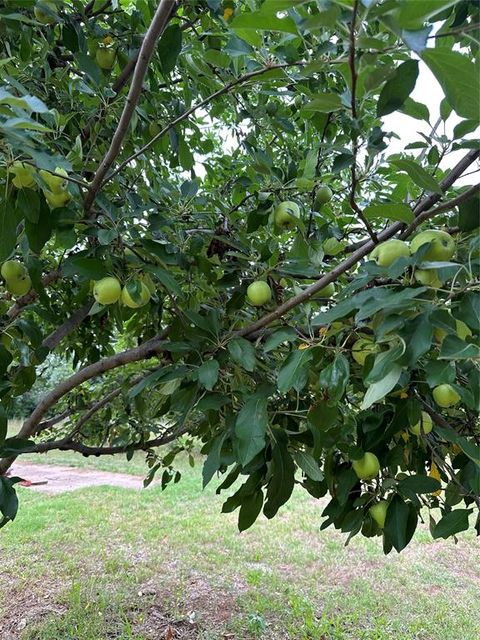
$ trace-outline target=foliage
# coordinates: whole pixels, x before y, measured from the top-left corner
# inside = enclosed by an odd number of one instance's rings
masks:
[[[11,455],[60,448],[95,456],[146,450],[151,478],[161,470],[163,486],[180,478],[173,466],[176,453],[200,440],[205,458],[204,483],[218,473],[226,475],[219,490],[227,490],[239,477],[244,482],[225,502],[223,511],[239,510],[239,528],[249,527],[261,511],[270,519],[289,498],[295,482],[315,497],[331,495],[322,527],[332,525],[349,534],[383,535],[385,552],[403,549],[414,533],[422,505],[430,507],[432,536],[445,538],[467,528],[480,495],[479,402],[479,244],[475,236],[478,188],[454,185],[478,157],[478,141],[467,137],[478,126],[478,7],[471,0],[320,0],[248,0],[244,2],[147,0],[48,3],[46,20],[35,20],[32,3],[10,1],[0,11],[3,85],[0,89],[1,177],[4,183],[0,204],[0,260],[17,259],[27,268],[20,286],[33,289],[18,297],[18,285],[7,280],[0,301],[1,425],[12,412],[14,399],[28,393],[52,351],[76,370],[50,390],[25,421],[16,438],[3,443],[3,473],[11,466]],[[448,229],[455,239],[450,258],[424,259],[434,243],[381,267],[367,257],[376,244],[394,237],[407,241],[418,229]],[[443,88],[442,121],[453,112],[462,118],[450,138],[430,120],[428,108],[410,97],[424,62]],[[432,125],[430,135],[423,134],[402,153],[389,153],[389,140],[402,132],[389,130],[382,116],[397,111]],[[93,298],[94,281],[115,277],[129,296],[105,306]],[[379,459],[381,471],[373,480],[359,480],[351,465],[368,451]],[[267,281],[274,296],[264,307],[253,307],[246,298],[247,286],[257,279]],[[288,200],[300,206],[299,222],[284,229],[273,223],[277,204]],[[433,388],[448,383],[461,397],[457,405],[442,409],[434,403]],[[0,507],[6,520],[14,518],[13,481],[3,476]],[[368,509],[382,497],[389,501],[384,531],[372,520]],[[434,419],[433,431],[416,436],[409,431],[424,410]],[[360,365],[351,348],[362,337],[375,343]],[[442,159],[460,149],[465,157],[450,171],[444,171]],[[316,194],[327,185],[334,195],[327,203]],[[466,323],[468,335],[457,336],[456,320]],[[97,49],[115,50],[107,65]],[[173,442],[166,455],[156,447]],[[333,281],[335,294],[324,297]]]

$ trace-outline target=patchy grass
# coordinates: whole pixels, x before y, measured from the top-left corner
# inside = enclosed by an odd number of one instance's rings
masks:
[[[451,541],[432,541],[426,529],[419,529],[411,546],[403,554],[383,556],[380,539],[354,539],[346,549],[344,536],[335,531],[319,531],[322,504],[299,491],[272,522],[262,518],[249,531],[238,534],[235,514],[220,514],[222,499],[211,486],[202,493],[200,472],[182,461],[182,481],[162,492],[157,485],[144,492],[103,486],[52,496],[20,487],[21,506],[17,520],[0,531],[2,571],[0,577],[0,637],[4,640],[108,640],[157,640],[166,637],[191,639],[281,640],[476,640],[480,635],[478,604],[480,577],[477,540],[470,534],[461,535],[458,546]],[[47,462],[69,462],[70,454],[54,454]],[[132,469],[124,460],[114,459],[116,471]],[[139,457],[133,469],[141,473],[145,469]]]

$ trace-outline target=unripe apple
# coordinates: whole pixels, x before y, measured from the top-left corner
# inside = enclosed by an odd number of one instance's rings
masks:
[[[105,70],[110,70],[114,67],[116,57],[116,53],[115,49],[102,46],[100,46],[97,50],[95,55],[97,63],[99,67]]]
[[[378,349],[377,345],[371,340],[367,338],[360,338],[352,345],[352,356],[355,361],[359,364],[363,366],[367,357],[371,354],[377,353]]]
[[[57,193],[45,190],[44,192],[45,198],[52,209],[58,208],[66,206],[72,197],[68,191],[64,190],[60,191]]]
[[[6,281],[11,280],[20,279],[26,274],[26,270],[23,264],[18,261],[14,260],[6,260],[2,265],[0,271],[1,275]]]
[[[421,415],[421,419],[414,425],[409,428],[411,432],[415,435],[419,436],[422,432],[423,427],[423,433],[427,434],[431,432],[433,425],[432,419],[428,413],[422,410]]]
[[[456,405],[460,402],[461,398],[457,391],[449,384],[441,384],[433,389],[433,393],[432,394],[436,404],[443,408],[448,408]]]
[[[55,3],[49,0],[40,0],[34,8],[34,13],[36,20],[42,24],[47,25],[53,24],[57,18],[56,8]]]
[[[272,292],[270,287],[267,282],[263,281],[255,281],[249,285],[247,289],[247,297],[250,302],[253,306],[261,306],[269,302],[272,296]]]
[[[6,281],[6,287],[9,292],[14,295],[18,296],[22,296],[26,294],[30,291],[31,287],[31,280],[29,274],[24,274],[22,277],[10,279]]]
[[[340,253],[344,248],[344,244],[336,239],[335,237],[331,237],[325,240],[323,244],[323,248],[325,255],[330,255],[334,256]]]
[[[149,125],[148,132],[149,130],[149,134],[152,138],[156,136],[160,131],[161,130],[160,127],[157,122],[151,122]]]
[[[401,257],[406,257],[410,256],[410,249],[406,243],[397,239],[391,239],[376,246],[370,254],[370,259],[375,261],[379,266],[388,267]]]
[[[295,202],[289,201],[284,201],[279,204],[275,210],[274,215],[274,222],[277,227],[285,229],[290,229],[296,225],[300,216],[300,208]]]
[[[453,238],[445,231],[432,229],[424,231],[416,235],[412,240],[410,246],[411,253],[415,254],[421,246],[427,243],[430,243],[430,247],[424,257],[425,260],[434,261],[446,261],[450,260],[454,253],[455,249],[455,243]]]
[[[354,460],[352,463],[352,467],[359,479],[366,480],[370,480],[377,476],[380,470],[380,464],[378,459],[376,455],[370,452],[366,452],[363,457],[358,460]]]
[[[109,276],[95,282],[93,293],[95,300],[102,305],[107,305],[116,303],[119,300],[122,290],[120,283],[117,278]]]
[[[40,170],[39,173],[43,180],[47,185],[52,193],[57,194],[65,190],[66,184],[66,180],[60,176],[69,177],[67,172],[64,168],[57,167],[54,172],[61,175],[54,175],[48,171],[44,170]]]
[[[442,287],[442,282],[438,276],[437,270],[433,269],[420,269],[416,268],[415,271],[415,277],[416,281],[426,286],[436,289]]]
[[[385,524],[386,516],[389,504],[387,500],[381,500],[375,504],[370,507],[369,512],[372,518],[376,523],[380,529],[383,529]]]
[[[335,293],[335,287],[333,283],[330,283],[327,285],[318,292],[318,296],[325,298],[331,298]]]
[[[121,303],[128,307],[133,309],[141,307],[145,305],[149,302],[151,295],[149,290],[147,286],[144,282],[140,282],[140,292],[138,297],[133,298],[127,289],[127,287],[123,287],[121,294]]]
[[[329,187],[324,185],[319,188],[316,193],[315,198],[314,205],[315,209],[320,209],[322,205],[326,204],[332,199],[333,195],[332,191]]]

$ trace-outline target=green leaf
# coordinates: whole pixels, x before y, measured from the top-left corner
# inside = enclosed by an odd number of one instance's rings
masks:
[[[319,385],[326,390],[329,403],[336,403],[340,400],[344,393],[349,380],[350,371],[348,359],[342,354],[335,355],[334,361],[325,367],[321,372],[319,378]]]
[[[31,451],[35,446],[35,442],[28,440],[28,439],[12,437],[6,439],[0,448],[0,457],[7,457],[14,456]]]
[[[0,446],[4,446],[3,445],[7,435],[8,427],[8,420],[6,412],[4,407],[0,403]]]
[[[403,354],[403,344],[396,344],[387,350],[376,355],[373,366],[365,380],[369,384],[371,384],[382,380],[392,369],[395,365],[395,363]]]
[[[443,193],[441,188],[437,181],[424,169],[416,161],[408,159],[397,159],[391,161],[391,163],[407,173],[412,180],[420,187],[428,191],[441,194]]]
[[[451,383],[455,381],[455,371],[450,362],[446,361],[435,360],[429,362],[425,365],[426,381],[431,388],[445,383]]]
[[[173,24],[166,28],[160,39],[157,47],[162,71],[164,75],[171,73],[175,67],[177,59],[182,49],[182,31],[180,28],[179,24]]]
[[[100,69],[96,63],[88,54],[81,52],[77,52],[75,56],[79,69],[85,73],[92,80],[95,85],[100,85],[102,82],[102,73]]]
[[[241,337],[231,340],[228,344],[228,350],[233,361],[238,364],[247,371],[254,371],[256,364],[256,360],[255,349],[251,342]]]
[[[441,488],[441,483],[436,479],[432,477],[424,475],[412,475],[400,481],[397,487],[399,492],[404,492],[409,496],[412,492],[415,494],[422,494],[434,492]]]
[[[210,391],[214,388],[218,380],[219,372],[219,365],[218,360],[212,359],[203,363],[199,368],[197,373],[199,383],[206,389]]]
[[[377,105],[377,116],[380,117],[396,111],[403,105],[415,86],[418,75],[418,62],[413,60],[407,60],[401,64],[396,70],[394,74],[385,84],[380,94]]]
[[[395,386],[399,380],[402,373],[402,367],[396,364],[395,364],[386,376],[381,380],[370,385],[363,399],[361,407],[362,410],[369,408],[371,406],[387,395]]]
[[[12,205],[5,201],[0,201],[0,262],[2,262],[9,257],[15,247],[16,241],[16,231],[19,220],[17,211]]]
[[[256,394],[245,403],[238,414],[235,426],[235,443],[237,448],[239,461],[244,466],[248,464],[265,446],[265,436],[268,426],[268,414],[267,409],[268,397],[258,393]]]
[[[287,502],[291,495],[294,487],[294,480],[295,466],[286,446],[282,440],[278,440],[274,446],[272,452],[272,461],[270,469],[271,474],[267,489],[266,499],[266,503],[264,507],[264,515],[270,519],[274,517],[281,506]]]
[[[451,360],[476,359],[480,358],[480,347],[475,344],[467,343],[455,335],[447,335],[443,340],[439,357],[440,359]]]
[[[148,271],[154,274],[161,283],[169,292],[174,294],[178,296],[182,296],[182,290],[177,282],[173,276],[169,272],[164,269],[157,267],[149,267]]]
[[[243,499],[240,507],[238,519],[238,526],[240,533],[253,525],[261,511],[263,504],[263,492],[259,490]]]
[[[101,260],[94,258],[90,258],[79,256],[73,256],[65,260],[62,271],[65,276],[80,276],[87,280],[92,279],[97,280],[105,277],[108,273],[106,266]]]
[[[297,35],[298,33],[297,28],[294,21],[290,17],[279,18],[274,15],[267,15],[262,12],[254,12],[250,13],[243,13],[235,17],[230,24],[230,27],[235,30],[252,30],[275,31],[291,33]]]
[[[392,499],[388,507],[384,530],[386,536],[398,553],[405,548],[411,539],[415,531],[417,522],[417,514],[413,505],[406,503],[400,496],[395,495]]]
[[[475,333],[479,333],[480,329],[480,293],[471,291],[462,296],[456,315],[466,323]]]
[[[473,510],[471,509],[456,509],[444,515],[441,519],[435,526],[432,532],[432,536],[434,539],[443,538],[447,538],[455,534],[468,529],[469,525],[469,517]]]
[[[215,473],[219,468],[221,463],[221,450],[227,434],[226,430],[225,432],[216,437],[211,443],[210,449],[207,457],[204,463],[202,471],[203,488],[205,488],[212,478]]]
[[[472,61],[465,55],[449,49],[437,47],[433,49],[426,49],[422,54],[422,58],[428,66],[441,86],[449,103],[458,115],[478,122],[480,117],[480,77]]]
[[[16,516],[18,508],[18,499],[15,491],[12,485],[20,480],[17,478],[8,478],[0,475],[0,510],[6,520],[14,520]],[[3,526],[4,521],[0,526]]]
[[[448,8],[458,3],[462,0],[413,0],[415,1],[407,0],[409,1],[399,2],[399,10],[396,18],[400,26],[407,28],[420,25],[425,21]]]
[[[413,221],[414,215],[411,209],[408,205],[399,203],[388,203],[384,204],[367,206],[364,210],[364,215],[369,220],[377,219],[399,221],[409,223]]]
[[[407,98],[404,103],[400,110],[403,113],[407,115],[416,119],[423,120],[429,123],[430,117],[429,110],[427,106],[421,103],[417,102],[410,98]]]
[[[480,226],[480,218],[479,214],[480,208],[480,196],[476,196],[459,205],[459,215],[458,224],[461,231],[467,232],[472,231]]]
[[[307,381],[309,365],[312,359],[312,353],[307,349],[302,350],[296,350],[291,353],[283,366],[278,372],[277,385],[278,389],[281,393],[285,393],[293,388],[297,391],[303,389]]]
[[[47,241],[50,239],[52,232],[52,214],[44,199],[42,199],[40,203],[38,222],[33,224],[29,219],[25,219],[25,231],[29,241],[29,245],[33,252],[37,254],[40,254]]]
[[[264,352],[267,353],[271,351],[276,349],[277,347],[285,342],[292,342],[298,339],[298,336],[296,332],[293,328],[288,327],[280,329],[271,334],[266,340],[264,346]]]
[[[29,95],[20,96],[15,96],[10,93],[4,88],[0,88],[0,104],[4,104],[21,109],[28,112],[45,113],[49,111],[48,107],[37,97]]]
[[[306,452],[302,451],[297,451],[292,455],[294,455],[294,459],[299,468],[301,468],[305,475],[311,479],[311,480],[320,482],[324,479],[323,473],[318,463],[312,455]]]
[[[302,111],[307,113],[312,112],[322,112],[326,113],[335,111],[343,108],[343,106],[340,95],[333,93],[326,93],[316,97],[310,102],[303,106]]]

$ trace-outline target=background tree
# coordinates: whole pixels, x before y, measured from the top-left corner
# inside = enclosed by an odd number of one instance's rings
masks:
[[[477,129],[479,116],[478,5],[472,0],[247,0],[240,2],[213,0],[123,0],[9,2],[0,11],[2,58],[0,100],[1,163],[0,256],[4,286],[0,299],[1,503],[4,524],[16,515],[15,478],[5,475],[16,456],[61,449],[97,456],[145,450],[150,479],[161,469],[163,486],[179,478],[174,468],[175,454],[200,442],[206,458],[203,475],[205,485],[217,473],[225,475],[220,492],[239,480],[223,511],[239,510],[239,529],[250,527],[261,511],[271,519],[299,483],[314,497],[330,496],[322,527],[333,525],[348,534],[383,535],[385,552],[406,547],[426,506],[433,537],[448,537],[473,525],[480,531],[479,367],[478,184],[456,187],[459,177],[474,173],[479,141],[466,136]],[[14,437],[7,437],[7,418],[54,354],[74,368],[42,396]],[[390,140],[403,132],[387,130],[381,117],[398,110],[432,127],[400,154],[389,151]],[[411,99],[422,59],[444,89],[440,122],[431,122],[428,107]],[[449,137],[444,126],[452,111],[462,119]],[[446,171],[444,159],[458,149],[464,154],[454,167]]]

